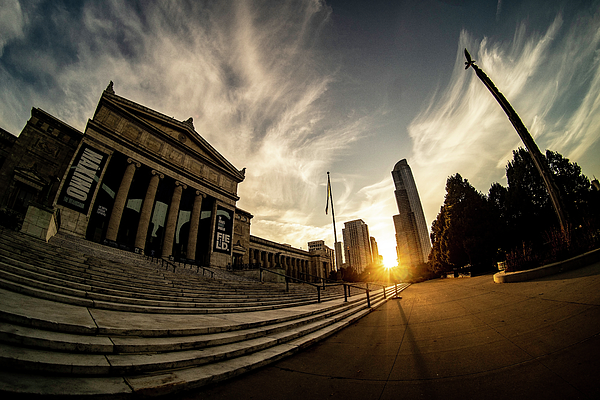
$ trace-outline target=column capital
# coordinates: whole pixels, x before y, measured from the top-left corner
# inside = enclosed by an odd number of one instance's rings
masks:
[[[175,184],[176,188],[177,186],[181,186],[183,190],[184,189],[187,189],[187,185],[179,181],[176,181]]]
[[[164,179],[164,174],[161,173],[155,170],[153,170],[152,169],[151,174],[154,175],[158,176],[159,179]]]
[[[202,198],[206,198],[207,196],[207,195],[199,190],[196,190],[195,193],[196,196],[201,196]]]
[[[128,164],[132,164],[137,168],[141,167],[141,163],[131,158],[128,158],[127,161]]]

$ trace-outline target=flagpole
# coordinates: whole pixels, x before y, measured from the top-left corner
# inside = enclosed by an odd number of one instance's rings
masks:
[[[330,174],[328,170],[327,174],[328,180],[328,200],[331,200],[331,205],[332,217],[334,236],[334,267],[336,271],[338,270],[337,261],[337,253],[336,255],[337,250],[336,248],[337,242],[337,238],[335,221],[334,206],[332,193],[330,179]]]

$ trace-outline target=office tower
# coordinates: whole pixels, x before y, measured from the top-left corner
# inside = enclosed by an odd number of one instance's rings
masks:
[[[381,266],[382,264],[383,266],[383,257],[379,254],[378,250],[378,246],[375,238],[374,237],[370,237],[371,248],[373,264]]]
[[[344,227],[342,231],[344,245],[346,265],[354,270],[359,275],[372,261],[372,257],[368,227],[366,223],[360,219],[343,223]]]
[[[431,250],[431,243],[421,203],[415,182],[410,168],[405,158],[396,164],[392,173],[395,186],[395,195],[398,207],[399,213],[393,217],[396,234],[398,261],[399,265],[413,267],[428,260],[428,256]]]

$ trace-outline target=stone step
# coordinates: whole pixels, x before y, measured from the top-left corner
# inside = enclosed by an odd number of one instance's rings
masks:
[[[226,380],[268,364],[295,353],[340,330],[370,312],[370,309],[366,309],[338,321],[287,342],[278,344],[252,353],[211,363],[147,374],[136,374],[129,376],[87,376],[75,377],[68,375],[51,375],[15,372],[14,370],[0,374],[0,390],[21,394],[60,395],[66,397],[83,397],[96,396],[110,398],[125,398],[166,395],[179,391],[187,390]],[[77,359],[73,359],[75,369],[86,368],[85,364]],[[98,367],[89,367],[105,370],[103,361],[96,359]],[[382,300],[373,306],[375,307],[383,302]]]
[[[83,282],[71,282],[68,276],[50,276],[27,270],[16,266],[23,267],[21,263],[14,262],[10,265],[0,261],[0,271],[3,279],[40,289],[76,296],[81,296],[91,299],[151,306],[176,307],[230,307],[239,306],[243,307],[263,305],[274,303],[289,303],[296,302],[304,297],[314,300],[314,293],[303,296],[282,296],[262,291],[263,297],[239,294],[222,295],[217,298],[213,298],[213,293],[209,292],[197,293],[179,292],[177,296],[160,295],[137,289],[124,287],[120,289],[108,288],[102,281],[86,280],[79,280]]]
[[[275,292],[273,286],[262,286],[256,283],[251,286],[247,285],[243,288],[236,288],[228,289],[227,285],[206,284],[192,280],[188,280],[187,285],[180,287],[172,285],[157,288],[153,285],[140,283],[135,280],[115,279],[105,275],[90,275],[83,273],[76,276],[63,269],[60,273],[60,268],[42,264],[35,265],[8,257],[0,255],[0,269],[27,277],[35,276],[37,280],[51,282],[59,280],[67,286],[78,288],[83,284],[90,291],[90,287],[99,289],[95,291],[102,292],[101,288],[106,288],[107,293],[111,291],[138,292],[150,295],[154,295],[158,298],[167,298],[174,299],[188,296],[194,298],[200,296],[207,295],[215,299],[223,298],[228,299],[238,298],[243,299],[258,298],[266,293],[271,297],[289,297],[290,295],[283,292],[283,287],[277,287]],[[295,288],[297,295],[306,291]]]
[[[173,369],[187,368],[243,356],[292,341],[320,330],[325,329],[330,325],[353,317],[358,312],[366,308],[366,302],[362,302],[339,314],[322,319],[314,318],[306,324],[295,324],[285,329],[255,338],[249,338],[239,341],[196,349],[162,352],[154,352],[131,354],[81,354],[52,351],[13,346],[5,343],[0,344],[0,362],[3,367],[15,371],[28,371],[36,373],[49,373],[65,375],[127,375],[161,371]]]
[[[90,279],[95,278],[102,282],[107,281],[116,284],[124,281],[128,281],[129,286],[139,286],[148,288],[151,282],[141,282],[142,279],[149,279],[143,275],[149,275],[148,271],[143,271],[145,274],[127,274],[119,279],[114,279],[116,274],[112,272],[107,276],[108,271],[102,270],[94,272],[94,267],[81,265],[77,266],[61,264],[57,261],[53,264],[30,259],[25,260],[16,260],[14,256],[5,254],[1,257],[7,262],[16,263],[22,263],[21,267],[25,267],[31,269],[38,268],[42,268],[47,271],[54,271],[61,274],[71,275],[78,278],[86,278]],[[196,289],[198,282],[192,278],[186,277],[184,281],[183,279],[178,283],[188,287],[191,292],[208,291],[215,287],[224,288],[222,281],[217,287],[215,284],[201,285],[202,287],[209,286],[205,289]],[[239,289],[247,292],[249,287],[252,287],[250,282],[245,284],[229,285],[227,287],[235,286],[229,291]],[[162,282],[158,285],[164,285],[170,287],[176,286],[175,282],[154,279],[151,283]],[[261,292],[266,287],[270,285],[263,285],[260,290],[255,282],[254,287],[257,293]],[[202,282],[207,282],[203,279]],[[280,289],[283,286],[279,285]],[[292,291],[296,290],[292,288]]]
[[[384,302],[397,291],[392,285],[383,290],[371,287],[369,308],[364,290],[352,289],[353,296],[344,301],[342,286],[329,286],[321,290],[321,303],[316,302],[316,287],[289,283],[289,292],[284,292],[284,285],[202,278],[192,271],[180,272],[158,268],[135,255],[94,245],[87,255],[76,249],[62,250],[58,247],[13,232],[0,238],[0,392],[61,396],[123,398],[167,394],[227,379],[292,354],[350,324]],[[74,244],[82,250],[86,244]],[[400,285],[399,292],[409,285]]]
[[[290,307],[294,307],[307,304],[316,303],[317,299],[315,294],[314,299],[306,300],[299,300],[286,303],[278,302],[262,305],[239,303],[244,305],[233,306],[226,304],[217,305],[213,307],[203,307],[202,304],[180,304],[160,303],[152,305],[148,305],[134,304],[130,302],[124,302],[125,299],[111,297],[110,301],[90,298],[87,292],[72,290],[68,290],[62,287],[55,287],[52,285],[45,286],[44,289],[30,286],[5,279],[0,278],[0,287],[8,290],[58,302],[86,307],[129,312],[168,314],[214,314],[269,310]],[[53,291],[47,290],[51,287]]]
[[[184,336],[145,337],[141,336],[94,336],[52,331],[9,323],[0,321],[0,342],[40,349],[68,352],[108,353],[152,353],[184,350],[199,349],[211,346],[227,344],[277,333],[322,319],[331,318],[352,309],[355,305],[350,302],[338,307],[325,309],[321,313],[301,316],[292,320],[281,322],[276,322],[269,325],[223,332]]]
[[[138,313],[86,308],[33,297],[0,288],[0,320],[10,324],[37,329],[76,334],[126,337],[130,336],[166,338],[170,337],[203,335],[266,327],[270,325],[288,322],[325,313],[338,311],[364,300],[364,296],[354,296],[346,302],[338,299],[319,304],[315,303],[292,308],[219,315],[187,314],[164,314]]]

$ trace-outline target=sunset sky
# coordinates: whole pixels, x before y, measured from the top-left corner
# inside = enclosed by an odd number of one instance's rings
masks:
[[[392,216],[397,213],[391,171],[398,160],[407,158],[418,187],[429,227],[443,204],[446,178],[458,172],[485,194],[494,181],[506,185],[505,165],[521,142],[504,113],[471,69],[464,71],[464,47],[514,106],[542,150],[551,149],[578,163],[587,177],[600,175],[600,1],[539,0],[353,1],[286,0],[243,1],[28,1],[4,0],[0,6],[0,126],[17,136],[29,118],[32,106],[40,108],[83,131],[109,81],[119,95],[183,121],[193,116],[196,131],[239,169],[246,167],[246,179],[239,187],[239,207],[254,215],[251,234],[306,249],[308,241],[322,239],[333,248],[332,215],[325,215],[327,171],[331,173],[338,239],[345,221],[364,219],[387,264],[395,264],[395,242]]]

